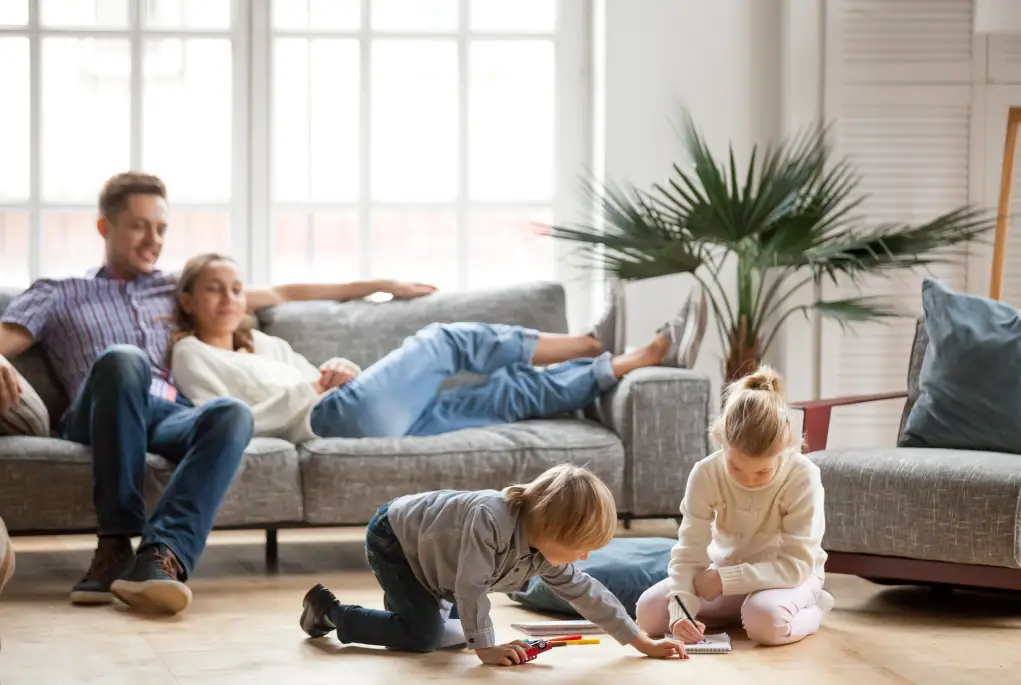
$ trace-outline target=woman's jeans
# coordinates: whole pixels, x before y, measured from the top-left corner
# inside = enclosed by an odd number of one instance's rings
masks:
[[[428,325],[353,380],[324,395],[311,412],[311,428],[317,436],[352,438],[420,436],[436,435],[466,428],[488,426],[582,409],[617,382],[608,352],[592,359],[576,359],[545,368],[536,368],[530,363],[540,334],[535,330],[503,324],[457,323]],[[442,383],[460,371],[488,376],[485,382],[441,390]]]

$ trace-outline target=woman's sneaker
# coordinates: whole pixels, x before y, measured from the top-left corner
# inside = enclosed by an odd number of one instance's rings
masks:
[[[624,353],[626,344],[625,333],[625,305],[624,286],[622,282],[616,281],[611,287],[608,305],[601,318],[585,333],[600,342],[603,350],[616,356]]]
[[[689,369],[694,368],[707,326],[707,300],[704,290],[696,284],[680,311],[656,332],[670,339],[670,345],[661,365]]]

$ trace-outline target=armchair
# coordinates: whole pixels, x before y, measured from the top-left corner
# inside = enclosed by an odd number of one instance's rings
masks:
[[[828,554],[827,571],[860,576],[881,584],[913,584],[1021,590],[1021,455],[970,450],[898,447],[854,449],[829,449],[826,441],[833,407],[906,397],[900,432],[918,395],[918,379],[928,340],[923,322],[919,319],[911,354],[906,391],[792,403],[792,407],[803,411],[807,456],[819,466],[826,491],[826,533],[822,543]]]

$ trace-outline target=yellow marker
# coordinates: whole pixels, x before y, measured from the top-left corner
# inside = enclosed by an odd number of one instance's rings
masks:
[[[555,642],[554,644],[555,646],[568,645],[578,645],[595,644],[599,644],[601,640],[594,638],[590,639],[571,640]]]

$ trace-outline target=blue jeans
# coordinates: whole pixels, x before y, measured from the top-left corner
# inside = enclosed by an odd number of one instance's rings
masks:
[[[445,619],[439,599],[423,586],[415,576],[388,521],[388,504],[380,508],[369,522],[366,535],[366,556],[372,570],[384,593],[385,610],[368,609],[355,605],[344,605],[334,608],[330,617],[338,631],[338,638],[344,642],[382,646],[401,651],[426,652],[439,648],[444,637]]]
[[[364,438],[436,435],[462,429],[500,424],[582,409],[616,383],[608,352],[593,359],[576,359],[539,370],[531,364],[539,332],[517,326],[475,323],[429,324],[348,383],[323,396],[311,411],[311,429],[320,437]],[[445,380],[462,371],[488,376],[484,382],[440,391]]]
[[[99,535],[141,536],[140,549],[160,542],[171,549],[189,576],[202,553],[224,495],[232,481],[254,430],[251,409],[233,398],[218,398],[196,409],[185,400],[171,402],[149,394],[152,375],[148,358],[140,348],[120,344],[106,350],[95,362],[77,398],[64,418],[64,438],[91,447],[93,458],[93,493]],[[172,477],[152,515],[147,521],[144,482],[147,450],[177,464]]]

